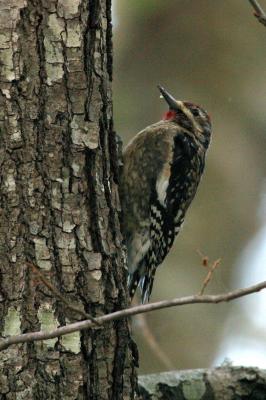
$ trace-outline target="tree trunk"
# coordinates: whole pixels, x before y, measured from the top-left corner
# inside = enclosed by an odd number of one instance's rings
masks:
[[[73,311],[69,311],[38,278],[25,262],[35,264],[42,273],[72,305],[82,307],[87,313],[98,316],[127,306],[125,262],[122,246],[118,214],[119,210],[117,160],[115,138],[112,129],[112,104],[110,83],[112,78],[111,0],[5,0],[0,2],[0,185],[0,331],[3,336],[40,330],[48,330],[81,317]],[[127,323],[123,319],[98,328],[57,339],[14,346],[0,353],[0,399],[133,399],[136,379],[134,367],[135,357]]]

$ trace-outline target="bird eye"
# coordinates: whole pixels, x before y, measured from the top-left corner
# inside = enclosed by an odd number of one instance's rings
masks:
[[[199,109],[195,108],[192,109],[192,114],[197,117],[198,116],[200,115]]]

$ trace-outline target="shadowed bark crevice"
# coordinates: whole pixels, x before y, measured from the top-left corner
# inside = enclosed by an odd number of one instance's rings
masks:
[[[1,336],[7,336],[28,331],[49,330],[79,320],[80,316],[62,302],[25,263],[27,261],[35,265],[40,272],[64,297],[69,303],[95,316],[111,312],[127,305],[125,260],[118,214],[119,206],[115,152],[109,149],[116,147],[113,133],[111,84],[112,62],[111,2],[106,0],[88,1],[83,0],[63,1],[19,1],[0,6],[0,24],[3,29],[5,47],[0,49],[0,62],[5,66],[0,75],[0,165],[0,205],[1,209],[0,240],[0,320]],[[126,320],[42,342],[12,346],[0,353],[0,397],[38,399],[114,399],[133,398],[136,381],[133,358],[128,345],[130,334]]]

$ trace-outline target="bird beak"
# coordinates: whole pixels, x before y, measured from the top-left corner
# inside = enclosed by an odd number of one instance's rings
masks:
[[[180,108],[179,101],[175,100],[175,98],[162,87],[163,86],[158,85],[158,89],[160,90],[161,94],[165,100],[168,104],[170,109],[175,110]]]

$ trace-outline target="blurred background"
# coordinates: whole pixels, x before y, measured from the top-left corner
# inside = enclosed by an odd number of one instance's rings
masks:
[[[151,301],[166,299],[198,293],[206,275],[199,252],[208,256],[211,264],[218,258],[222,260],[205,292],[215,294],[250,285],[266,279],[266,63],[266,29],[253,16],[253,10],[248,1],[238,0],[139,0],[129,1],[115,0],[113,4],[114,39],[114,112],[115,128],[125,144],[141,129],[159,120],[167,108],[164,101],[160,100],[156,86],[159,82],[177,98],[192,101],[203,106],[210,114],[213,126],[213,138],[207,157],[205,173],[196,196],[188,213],[182,230],[175,242],[173,249],[157,272]],[[266,369],[266,294],[262,292],[227,304],[213,305],[193,305],[154,312],[133,321],[134,336],[140,350],[140,374],[173,369],[200,368],[221,364],[224,359],[234,364],[256,365]],[[266,9],[266,0],[260,0],[261,5]]]

